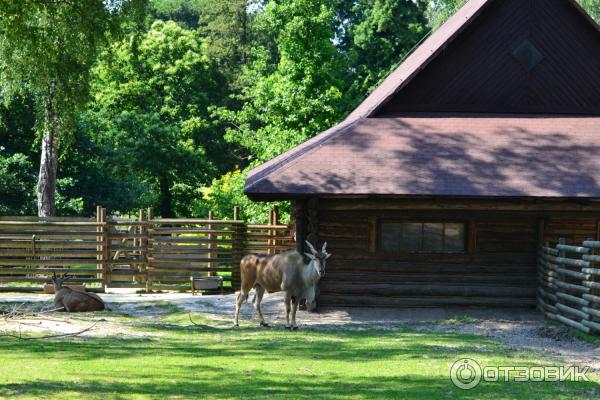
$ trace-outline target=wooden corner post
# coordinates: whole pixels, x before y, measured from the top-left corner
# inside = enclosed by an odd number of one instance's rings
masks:
[[[147,270],[147,258],[148,242],[147,238],[148,228],[148,224],[144,221],[145,215],[145,210],[140,208],[138,215],[138,220],[140,223],[138,230],[138,234],[141,236],[137,240],[137,245],[138,249],[136,249],[137,258],[138,262],[137,267],[134,272],[136,273],[134,280],[137,284],[142,284],[144,281],[142,274],[145,274]]]
[[[103,230],[104,228],[102,220],[102,207],[98,205],[96,208],[96,232],[99,234],[96,237],[96,259],[98,262],[96,266],[97,271],[96,278],[102,280],[102,290],[105,290],[105,279],[103,257],[103,249],[104,237]]]
[[[102,226],[102,263],[103,277],[102,286],[104,291],[111,282],[111,275],[110,252],[110,245],[109,230],[109,226],[107,222],[107,208],[100,208],[100,214]]]
[[[318,204],[319,202],[318,198],[311,198],[307,204],[308,223],[307,224],[307,234],[306,238],[316,249],[318,246],[318,239],[319,241],[318,230],[319,225],[318,218]]]

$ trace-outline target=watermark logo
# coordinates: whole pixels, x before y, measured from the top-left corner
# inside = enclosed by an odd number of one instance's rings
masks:
[[[578,382],[584,381],[589,383],[589,378],[587,377],[590,367],[562,366],[538,366],[534,367],[514,366],[484,366],[472,359],[465,358],[456,361],[452,366],[450,372],[450,377],[453,384],[460,389],[467,390],[475,388],[482,382],[497,382],[502,381],[507,382],[511,381],[518,382],[563,382],[567,381]]]
[[[468,390],[477,386],[481,382],[482,376],[482,369],[479,363],[472,359],[465,358],[457,361],[452,366],[450,374],[451,379],[454,385],[463,390]]]

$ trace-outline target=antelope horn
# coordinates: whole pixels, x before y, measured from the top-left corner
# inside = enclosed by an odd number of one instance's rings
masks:
[[[307,240],[305,242],[307,245],[309,249],[313,254],[317,254],[317,252],[311,243]]]
[[[321,252],[324,253],[326,253],[326,249],[327,243],[326,241],[323,245]]]

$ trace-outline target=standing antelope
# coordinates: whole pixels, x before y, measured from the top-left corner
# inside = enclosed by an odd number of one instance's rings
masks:
[[[326,242],[319,253],[307,240],[306,242],[310,252],[304,253],[309,262],[305,262],[304,256],[296,250],[292,250],[276,255],[247,255],[240,262],[241,280],[241,290],[237,297],[234,322],[235,326],[239,326],[239,316],[241,305],[248,297],[249,291],[253,288],[257,291],[253,301],[261,326],[269,326],[265,322],[260,306],[265,291],[270,292],[285,291],[286,323],[286,329],[297,330],[296,315],[298,304],[305,298],[309,312],[316,307],[315,295],[318,282],[325,274],[326,259],[331,256],[326,251]],[[290,310],[291,312],[291,325],[290,322]]]
[[[105,305],[102,299],[97,295],[93,293],[81,292],[76,291],[62,284],[70,278],[66,273],[61,277],[57,276],[54,272],[53,279],[55,293],[54,306],[57,308],[64,308],[64,311],[69,312],[78,312],[101,311],[105,310]]]

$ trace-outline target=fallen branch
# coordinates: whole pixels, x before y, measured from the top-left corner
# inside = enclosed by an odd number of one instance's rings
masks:
[[[4,315],[4,319],[7,323],[10,320],[14,320],[18,318],[31,318],[38,317],[38,319],[44,319],[53,320],[46,317],[44,318],[39,318],[39,316],[59,311],[64,310],[64,307],[56,308],[48,310],[43,310],[36,312],[27,313],[18,311],[20,307],[24,306],[24,302],[22,305],[16,306],[9,312],[2,311],[1,313]]]
[[[199,324],[193,321],[191,314],[191,312],[188,314],[190,322],[194,325],[197,326],[204,327],[204,325]]]

